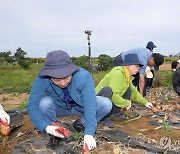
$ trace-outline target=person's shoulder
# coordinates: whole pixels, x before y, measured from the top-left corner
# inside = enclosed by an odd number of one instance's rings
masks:
[[[136,54],[139,56],[146,54],[150,54],[151,56],[152,53],[149,49],[145,48],[133,48],[135,49],[131,49],[125,52],[125,54],[135,53]]]
[[[113,68],[111,69],[113,70],[123,70],[123,66],[117,66]]]
[[[110,72],[112,74],[119,74],[120,71],[121,73],[124,72],[123,66],[117,66],[113,68]]]
[[[85,69],[80,67],[77,71],[73,73],[74,78],[75,77],[78,77],[79,79],[83,78],[87,76],[91,76],[91,74]]]
[[[131,49],[131,51],[145,51],[152,52],[148,49],[146,48],[133,48],[135,49]]]
[[[87,70],[81,67],[80,66],[78,70],[73,73],[75,74],[90,74]]]
[[[50,77],[46,76],[41,76],[38,74],[36,78],[36,79],[43,80],[49,80]]]
[[[147,55],[152,55],[152,53],[149,49],[145,48],[137,48],[136,50],[142,53],[149,54]]]
[[[145,48],[137,48],[137,53],[139,57],[143,57],[147,59],[149,59],[151,57],[152,53],[149,49]]]
[[[49,84],[49,77],[45,76],[47,77],[44,76],[41,76],[37,75],[36,79],[35,77],[35,82],[38,83],[44,83],[44,84],[48,82]]]

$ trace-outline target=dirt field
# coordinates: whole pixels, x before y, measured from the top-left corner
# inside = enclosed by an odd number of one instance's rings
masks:
[[[5,109],[8,110],[12,110],[17,109],[17,108],[21,103],[25,101],[26,103],[28,99],[28,96],[30,96],[26,93],[24,93],[19,95],[17,94],[0,94],[0,104],[2,104]]]
[[[159,69],[162,70],[171,70],[171,64],[169,63],[163,63],[160,67]]]
[[[168,132],[157,126],[150,124],[149,122],[155,118],[152,116],[156,114],[149,110],[134,103],[134,107],[132,107],[131,112],[141,113],[141,118],[138,119],[133,121],[121,124],[121,120],[117,119],[118,118],[113,119],[113,121],[116,127],[113,129],[116,129],[124,132],[127,133],[132,136],[138,138],[143,138],[147,140],[149,142],[154,142],[159,143],[161,138],[166,136],[170,137],[172,141],[179,141],[180,139],[180,132],[179,127]],[[0,153],[12,153],[13,150],[16,145],[28,139],[32,139],[34,138],[38,139],[45,137],[45,135],[44,135],[34,128],[28,116],[26,115],[24,116],[25,120],[25,124],[20,127],[17,129],[12,130],[12,131],[9,137],[1,138],[0,151]],[[173,114],[173,111],[179,108],[180,106],[180,99],[173,91],[169,89],[157,88],[152,88],[148,94],[147,99],[152,102],[155,106],[160,105],[161,107],[157,113],[159,113],[162,111],[167,113],[167,115],[169,114]],[[9,103],[15,102],[15,100],[21,99],[22,101],[27,99],[27,95],[26,94],[19,96],[15,96],[19,98],[15,98],[13,102],[12,99],[2,102],[8,104],[9,100],[11,102]],[[11,103],[11,105],[7,105],[8,109],[12,109],[14,108]],[[99,149],[103,150],[102,146],[106,146],[103,144],[98,146]],[[172,95],[163,95],[164,93],[168,94],[169,93]],[[168,110],[173,106],[173,110]],[[100,124],[98,129],[102,129]],[[104,131],[108,128],[104,127],[103,129]],[[6,97],[10,98],[7,94]],[[93,152],[96,153],[97,149]],[[31,153],[36,153],[35,151]],[[1,98],[2,100],[2,95]],[[162,127],[162,122],[161,125]]]
[[[153,103],[154,106],[158,108],[158,112],[154,112],[134,103],[130,113],[140,113],[141,117],[136,120],[133,120],[129,122],[125,122],[118,117],[113,118],[113,122],[115,125],[115,129],[126,133],[133,137],[142,139],[146,140],[149,144],[160,144],[162,138],[167,137],[171,140],[171,144],[176,143],[177,145],[176,149],[180,151],[180,148],[178,149],[180,141],[180,125],[177,126],[177,124],[180,124],[180,117],[176,116],[175,113],[178,113],[180,108],[180,97],[177,96],[172,89],[163,88],[159,87],[160,88],[151,88],[147,96],[148,101]],[[44,138],[46,136],[34,128],[28,116],[29,115],[24,115],[24,124],[17,128],[12,130],[11,134],[7,137],[0,136],[0,153],[4,154],[9,153],[13,153],[14,148],[20,143],[24,142],[28,139],[36,139],[36,140]],[[126,146],[119,142],[117,143],[111,142],[107,142],[102,144],[99,143],[97,148],[91,153],[104,153],[109,154],[113,153],[114,149],[112,147],[121,145],[121,153],[139,153],[137,154],[146,153],[143,148],[139,151],[131,148],[126,145]],[[22,101],[27,101],[28,97],[28,94],[15,95],[11,94],[0,94],[0,104],[2,104],[6,110],[16,109]],[[44,153],[46,150],[46,145],[41,149],[35,149],[33,146],[24,153]],[[171,70],[170,64],[164,64],[160,69]],[[102,128],[100,124],[97,130],[101,131],[105,130],[109,130],[109,128],[103,127]],[[74,120],[74,118],[70,119],[65,119],[65,121]],[[170,124],[166,123],[170,121]],[[80,150],[79,153],[83,153]]]

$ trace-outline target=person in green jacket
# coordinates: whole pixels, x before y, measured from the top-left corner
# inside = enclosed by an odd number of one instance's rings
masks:
[[[113,106],[111,113],[112,114],[116,114],[122,112],[120,111],[125,111],[130,109],[131,107],[131,101],[133,101],[137,102],[142,105],[146,106],[147,108],[152,109],[153,107],[152,103],[148,102],[137,90],[137,88],[133,85],[132,81],[133,79],[132,75],[136,74],[139,70],[139,68],[143,66],[143,64],[141,64],[137,55],[137,54],[132,53],[134,54],[129,54],[125,55],[124,62],[119,66],[115,67],[100,81],[95,90],[97,95],[102,96],[109,98],[112,102]],[[106,116],[102,122],[102,124],[110,127],[114,127],[110,119],[110,116]]]

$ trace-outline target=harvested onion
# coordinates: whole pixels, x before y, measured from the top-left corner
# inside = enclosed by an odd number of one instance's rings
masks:
[[[156,108],[152,108],[153,113],[154,112],[158,112],[158,109]]]
[[[8,126],[4,126],[3,124],[0,124],[0,134],[4,136],[8,136],[10,134],[11,130],[12,129]]]

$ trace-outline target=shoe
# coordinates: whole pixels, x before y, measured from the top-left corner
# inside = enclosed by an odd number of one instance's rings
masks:
[[[77,120],[73,123],[73,127],[75,128],[78,133],[83,132],[84,132],[84,126],[81,124],[79,119]]]
[[[106,117],[102,120],[101,125],[106,126],[110,128],[114,128],[114,125],[111,120],[111,117]]]

